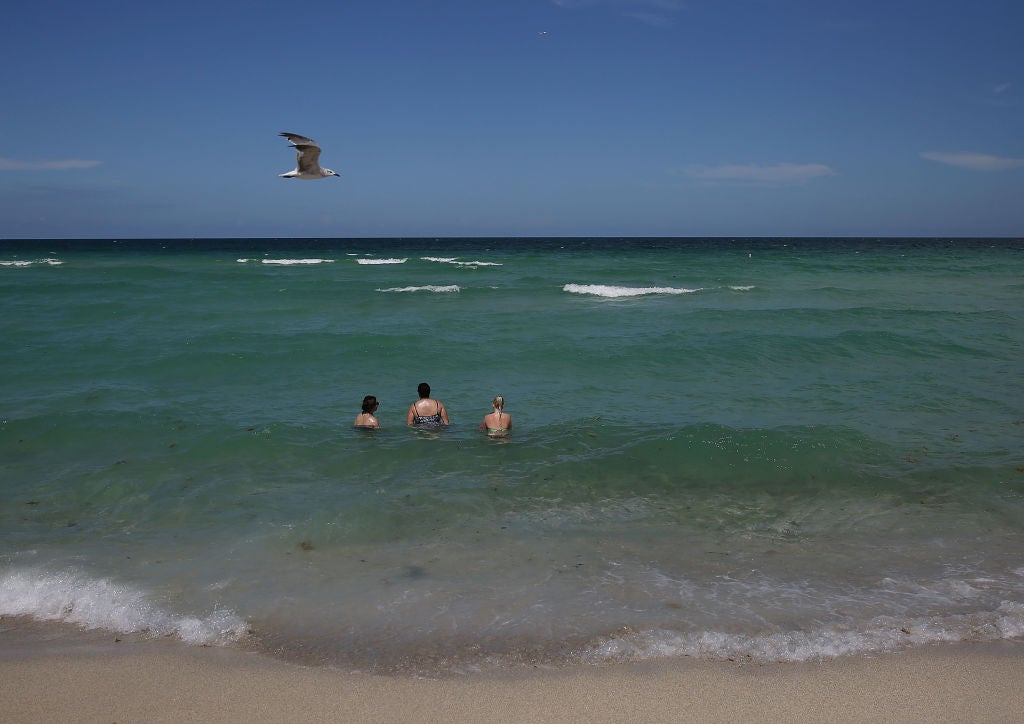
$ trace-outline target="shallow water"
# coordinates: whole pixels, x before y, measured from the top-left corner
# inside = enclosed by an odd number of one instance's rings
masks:
[[[1024,634],[1024,381],[1024,243],[1014,240],[214,240],[123,242],[0,242],[0,391],[0,614],[173,636],[196,644],[253,645],[289,658],[370,669],[463,669],[528,661],[573,662],[683,655],[799,660],[950,640],[1016,638]],[[442,433],[407,430],[404,412],[424,379],[447,405],[453,425]],[[488,440],[477,427],[494,394],[503,394],[516,423],[511,440]],[[372,434],[349,428],[364,394],[377,394],[384,429]]]

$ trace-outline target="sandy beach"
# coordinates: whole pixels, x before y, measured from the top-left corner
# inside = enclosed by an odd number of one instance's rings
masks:
[[[192,648],[159,642],[126,645],[94,641],[58,650],[0,640],[0,708],[4,722],[218,721],[233,722],[321,721],[399,722],[704,721],[1022,721],[1024,717],[1024,645],[1020,642],[978,645],[937,646],[889,654],[801,664],[759,664],[694,660],[466,676],[436,680],[354,673],[292,665],[255,654],[220,648]]]

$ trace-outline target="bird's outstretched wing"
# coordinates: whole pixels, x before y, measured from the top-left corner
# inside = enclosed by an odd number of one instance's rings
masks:
[[[288,139],[291,144],[296,150],[296,156],[297,170],[301,173],[307,173],[314,174],[319,173],[320,169],[318,162],[321,150],[317,143],[314,140],[304,136],[292,133],[282,132],[279,135]]]
[[[319,170],[318,160],[322,149],[315,145],[295,144],[297,151],[296,157],[297,167],[300,172],[315,172]]]
[[[283,132],[278,135],[284,137],[294,146],[311,146],[319,148],[317,143],[312,139],[298,134]]]

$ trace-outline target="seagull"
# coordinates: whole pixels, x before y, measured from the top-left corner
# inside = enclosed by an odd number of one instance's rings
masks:
[[[292,147],[296,149],[297,168],[293,170],[279,175],[284,178],[317,179],[341,175],[330,169],[320,167],[318,161],[321,150],[315,141],[307,137],[291,133],[283,132],[278,135],[288,139]]]

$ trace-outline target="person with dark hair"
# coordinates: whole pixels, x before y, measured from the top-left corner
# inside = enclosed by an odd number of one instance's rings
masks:
[[[446,426],[450,424],[444,404],[440,401],[430,398],[431,390],[430,385],[424,382],[418,385],[418,391],[419,399],[410,405],[407,415],[407,426],[433,427]]]
[[[380,427],[379,422],[375,415],[376,410],[379,408],[379,403],[374,395],[368,395],[364,397],[362,404],[362,410],[355,419],[354,423],[354,427],[361,429],[376,429]]]

